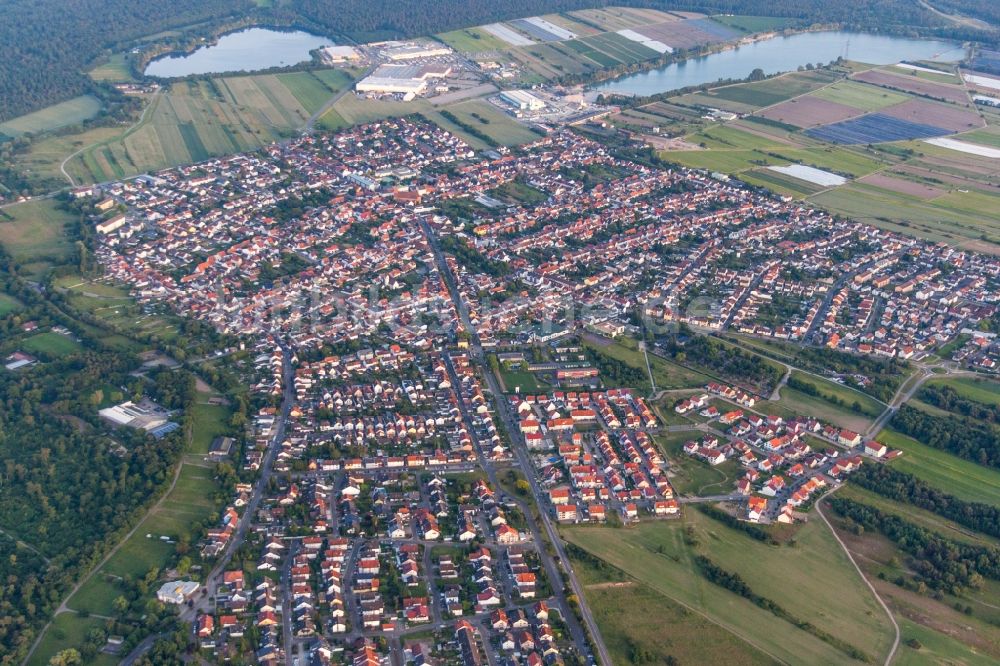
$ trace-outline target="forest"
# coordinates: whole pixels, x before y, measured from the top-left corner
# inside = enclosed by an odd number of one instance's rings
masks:
[[[847,498],[834,497],[829,500],[829,504],[834,511],[849,521],[848,528],[860,534],[869,529],[882,533],[912,557],[910,567],[916,574],[917,579],[929,588],[955,594],[966,588],[977,588],[981,586],[983,577],[1000,581],[1000,549],[958,543],[894,515],[884,513],[876,508]]]
[[[1000,427],[965,417],[947,416],[936,416],[908,405],[904,404],[890,422],[891,426],[900,432],[928,445],[985,466],[1000,468]]]
[[[931,486],[919,478],[886,465],[866,465],[848,478],[851,482],[886,498],[921,508],[974,530],[1000,538],[1000,508],[985,503],[967,502]]]
[[[297,25],[346,40],[363,41],[429,34],[496,21],[538,14],[617,4],[679,10],[789,17],[807,23],[840,24],[848,28],[909,35],[925,35],[995,44],[998,37],[996,29],[988,32],[955,24],[910,0],[844,0],[835,3],[818,0],[555,0],[539,3],[528,0],[508,0],[498,3],[481,0],[295,0],[263,4],[249,0],[181,0],[139,3],[122,0],[79,0],[69,3],[52,0],[0,0],[0,49],[0,122],[95,89],[84,72],[99,56],[131,46],[139,38],[168,30],[195,26],[204,31],[206,22],[215,25],[249,17],[259,24]],[[990,0],[944,0],[942,4],[951,10],[995,22],[998,9]]]

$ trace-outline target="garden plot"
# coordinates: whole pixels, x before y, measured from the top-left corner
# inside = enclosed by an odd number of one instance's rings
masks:
[[[694,21],[686,20],[645,26],[633,28],[639,33],[649,38],[660,42],[673,48],[690,48],[703,44],[719,42],[724,40],[694,25]]]
[[[924,141],[926,143],[956,151],[989,158],[1000,159],[1000,149],[986,146],[983,146],[949,138],[941,137],[942,138],[928,139]]]
[[[845,184],[848,179],[840,175],[805,165],[797,164],[785,166],[770,166],[766,169],[789,176],[811,183],[825,187],[834,187]]]
[[[925,200],[934,199],[946,193],[942,190],[925,184],[886,175],[879,173],[863,177],[859,182],[876,187]]]
[[[523,30],[526,30],[530,35],[535,36],[544,41],[552,41],[567,40],[576,38],[577,34],[542,18],[538,16],[515,20],[511,23]]]

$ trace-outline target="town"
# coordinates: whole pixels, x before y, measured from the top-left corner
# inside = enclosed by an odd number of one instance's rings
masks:
[[[97,202],[98,261],[146,307],[163,307],[240,337],[256,357],[255,393],[270,402],[253,416],[238,466],[257,480],[238,484],[230,504],[199,546],[202,560],[215,563],[202,581],[177,579],[159,589],[159,600],[179,606],[203,654],[222,661],[253,655],[257,663],[528,664],[610,663],[561,538],[558,526],[587,523],[625,526],[677,519],[690,503],[712,502],[746,523],[794,523],[824,493],[864,465],[877,465],[901,455],[872,437],[810,415],[780,416],[757,405],[770,397],[753,382],[709,382],[674,399],[657,389],[648,357],[678,342],[724,333],[889,361],[921,362],[949,343],[953,371],[994,370],[1000,345],[979,323],[997,318],[1000,268],[991,258],[841,219],[705,173],[661,165],[635,145],[609,146],[583,131],[560,128],[519,149],[476,152],[447,132],[418,118],[389,120],[102,186],[77,189],[73,196]],[[676,493],[660,437],[695,431],[679,450],[711,466],[737,461],[740,477],[713,495],[694,497]],[[611,383],[600,348],[633,339],[646,359],[637,387]],[[831,382],[864,386],[870,376],[830,373]],[[686,425],[677,425],[653,402],[665,400]]]

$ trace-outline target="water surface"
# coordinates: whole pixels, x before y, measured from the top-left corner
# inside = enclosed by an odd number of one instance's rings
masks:
[[[303,31],[284,31],[262,28],[252,28],[224,35],[214,44],[201,47],[189,54],[170,55],[157,58],[149,63],[144,74],[165,78],[236,71],[248,72],[282,66],[291,66],[310,59],[309,52],[322,46],[333,45],[332,40]]]
[[[760,68],[768,75],[795,70],[808,64],[825,64],[839,57],[876,65],[885,65],[907,60],[925,60],[954,61],[964,57],[964,49],[960,44],[935,40],[924,40],[839,31],[825,31],[774,37],[721,52],[610,81],[593,87],[597,92],[612,92],[644,96],[715,82],[721,79],[744,79],[755,69]]]

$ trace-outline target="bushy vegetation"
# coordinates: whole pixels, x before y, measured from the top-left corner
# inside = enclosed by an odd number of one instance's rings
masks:
[[[929,588],[955,594],[966,588],[977,588],[981,586],[984,577],[1000,581],[1000,549],[958,543],[892,514],[885,513],[874,507],[846,498],[834,497],[829,502],[834,511],[849,520],[848,527],[858,532],[874,530],[883,534],[911,556],[910,568],[916,573],[916,578]]]
[[[927,384],[921,391],[918,396],[920,400],[944,410],[993,423],[1000,424],[1000,404],[994,405],[984,403],[963,397],[952,387],[944,385]]]
[[[965,417],[932,415],[922,410],[904,404],[892,419],[891,424],[894,429],[934,448],[943,450],[965,459],[990,467],[1000,468],[1000,427]]]
[[[915,506],[924,509],[969,528],[989,535],[1000,537],[1000,508],[984,503],[965,501],[931,486],[919,478],[886,465],[865,465],[849,478],[851,482],[886,498]]]
[[[740,520],[734,516],[719,508],[709,504],[700,503],[693,505],[702,513],[720,522],[733,529],[740,531],[754,539],[772,545],[778,545],[777,541],[767,529],[756,524]]]
[[[689,363],[709,369],[724,379],[733,383],[751,387],[760,394],[768,394],[780,380],[782,371],[758,355],[750,353],[707,336],[697,335],[683,325],[678,334],[662,337],[661,344],[666,354],[681,364]]]

